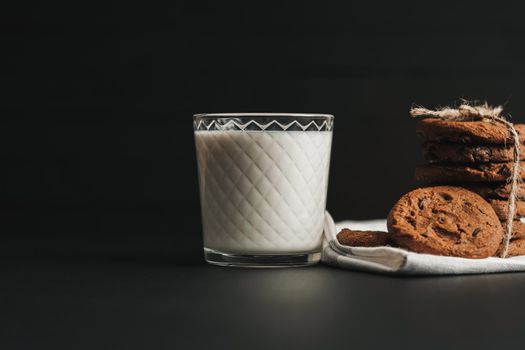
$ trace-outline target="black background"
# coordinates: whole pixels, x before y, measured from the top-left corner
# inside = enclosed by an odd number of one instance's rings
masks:
[[[203,263],[196,165],[191,115],[198,112],[289,112],[330,113],[336,116],[327,207],[337,220],[383,218],[400,195],[417,185],[413,178],[414,166],[421,161],[409,109],[413,102],[430,107],[457,103],[459,98],[486,100],[493,104],[505,104],[514,121],[525,122],[525,24],[521,2],[368,1],[226,2],[221,1],[121,2],[85,3],[71,2],[9,3],[0,4],[0,110],[0,348],[27,348],[73,349],[254,347],[258,348],[342,346],[396,348],[453,348],[515,346],[524,342],[520,321],[524,313],[522,275],[398,279],[322,267],[288,270],[247,270],[215,268]]]
[[[176,235],[189,240],[188,249],[197,252],[201,243],[197,177],[191,115],[198,112],[290,112],[333,113],[336,119],[327,207],[337,220],[385,217],[396,198],[414,186],[413,169],[420,159],[413,123],[407,114],[412,102],[431,107],[457,103],[458,98],[485,99],[493,104],[507,104],[506,110],[518,121],[524,121],[525,98],[525,27],[519,7],[507,2],[446,3],[442,2],[284,2],[278,3],[252,2],[181,1],[160,3],[106,3],[102,6],[42,3],[29,8],[2,11],[3,83],[0,135],[0,157],[3,166],[0,205],[5,214],[0,224],[3,231],[14,234],[29,233],[48,235]]]

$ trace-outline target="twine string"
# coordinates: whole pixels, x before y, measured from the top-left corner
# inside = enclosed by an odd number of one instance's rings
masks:
[[[511,134],[513,141],[513,160],[511,173],[507,180],[511,187],[508,201],[507,202],[507,215],[502,244],[504,244],[500,254],[501,259],[507,257],[509,247],[509,243],[512,236],[512,230],[516,207],[516,198],[518,189],[518,185],[521,179],[520,174],[520,166],[519,162],[520,156],[520,143],[519,136],[512,123],[511,123],[501,116],[503,110],[502,106],[491,107],[486,103],[474,106],[465,103],[456,108],[445,107],[440,109],[432,110],[422,107],[413,107],[410,111],[411,116],[417,118],[417,117],[434,118],[443,120],[458,121],[481,121],[496,122],[505,125]]]

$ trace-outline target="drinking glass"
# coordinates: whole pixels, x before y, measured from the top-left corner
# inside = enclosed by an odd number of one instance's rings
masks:
[[[212,264],[227,266],[267,267],[299,266],[317,263],[320,258],[334,116],[326,114],[244,113],[245,114],[222,113],[218,114],[194,114],[194,130],[198,167],[205,261]]]

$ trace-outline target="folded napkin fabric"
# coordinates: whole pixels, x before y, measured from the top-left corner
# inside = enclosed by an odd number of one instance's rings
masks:
[[[520,256],[502,259],[503,258],[492,257],[484,259],[472,259],[415,253],[403,249],[391,247],[352,247],[339,244],[335,235],[343,228],[347,228],[355,230],[386,231],[386,220],[352,221],[334,222],[330,215],[326,212],[325,225],[325,237],[323,245],[322,260],[325,264],[346,269],[397,275],[448,275],[475,274],[525,271],[525,256]]]

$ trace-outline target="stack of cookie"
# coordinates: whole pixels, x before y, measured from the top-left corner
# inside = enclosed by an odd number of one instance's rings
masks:
[[[514,139],[505,125],[486,121],[453,121],[428,118],[419,120],[416,127],[417,134],[422,143],[421,147],[423,156],[427,163],[416,168],[416,179],[429,184],[442,184],[461,186],[479,194],[491,205],[504,226],[507,219],[507,203],[510,193],[510,185],[508,181],[511,174],[513,162],[513,151]],[[525,186],[520,183],[517,194],[515,221],[513,225],[513,235],[509,249],[509,256],[525,254],[525,224],[518,219],[525,217]],[[514,124],[521,142],[520,159],[525,160],[525,124]],[[525,169],[525,162],[521,161],[520,165],[521,169]],[[521,170],[520,178],[525,178],[525,171]]]

